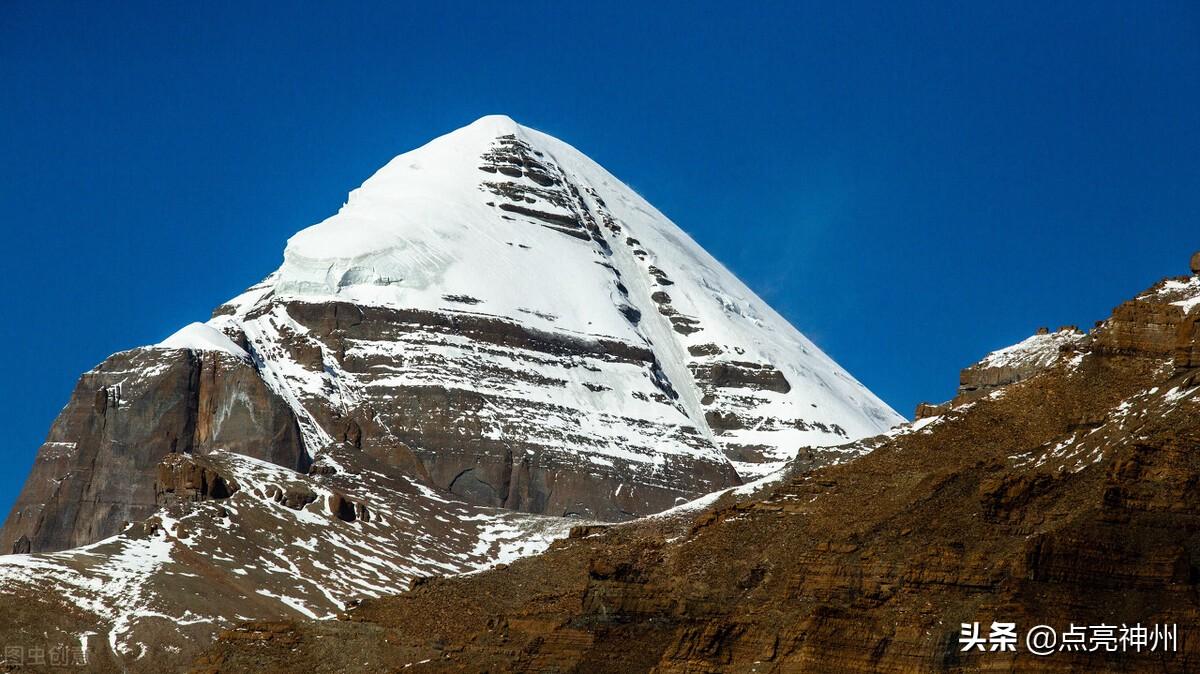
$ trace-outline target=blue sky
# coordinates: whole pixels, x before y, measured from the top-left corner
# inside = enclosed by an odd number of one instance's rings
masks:
[[[504,113],[576,145],[641,192],[868,386],[906,416],[919,401],[950,398],[961,367],[1046,325],[1089,324],[1161,276],[1185,273],[1188,254],[1200,246],[1200,10],[1195,3],[825,3],[661,3],[651,11],[633,3],[467,3],[439,8],[361,3],[348,7],[254,3],[59,3],[16,1],[0,7],[0,220],[6,246],[3,293],[5,364],[0,399],[0,508],[6,512],[54,416],[67,401],[78,375],[118,350],[158,341],[276,268],[288,235],[333,213],[352,189],[391,157],[487,113]]]

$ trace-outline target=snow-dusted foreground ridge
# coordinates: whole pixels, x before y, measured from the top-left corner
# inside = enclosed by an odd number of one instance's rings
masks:
[[[237,621],[278,617],[332,618],[354,599],[400,593],[417,577],[469,572],[543,550],[579,521],[472,506],[434,491],[413,478],[387,476],[377,465],[361,456],[343,456],[341,473],[309,476],[238,454],[217,452],[200,457],[176,454],[166,460],[158,486],[165,504],[156,514],[116,536],[76,549],[55,553],[0,556],[0,588],[4,595],[63,604],[82,625],[65,640],[84,651],[88,660],[140,662],[152,672],[158,659],[206,643]]]
[[[767,476],[798,454],[803,468],[857,457],[845,444],[886,430],[903,420],[804,337],[656,209],[576,149],[506,118],[493,115],[396,158],[356,190],[337,214],[290,239],[281,268],[216,310],[209,321],[186,326],[159,344],[115,354],[80,378],[70,402],[56,420],[0,537],[0,579],[0,615],[34,611],[11,630],[66,635],[92,658],[148,670],[239,621],[286,616],[329,618],[359,597],[399,592],[421,576],[463,573],[541,551],[579,522],[624,521],[657,513]]]

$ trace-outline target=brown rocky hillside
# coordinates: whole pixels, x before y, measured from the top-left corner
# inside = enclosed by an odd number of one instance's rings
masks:
[[[866,442],[875,451],[852,462],[799,472],[745,501],[728,494],[709,506],[602,528],[581,528],[543,554],[475,575],[419,581],[404,595],[366,601],[335,620],[250,623],[226,632],[196,666],[198,671],[713,672],[1129,671],[1184,672],[1200,670],[1200,344],[1200,275],[1164,281],[1126,303],[1090,332],[1046,332],[996,354],[964,372],[963,393],[948,405],[926,407],[919,422]],[[958,641],[961,622],[1015,621],[1022,636],[1031,626],[1178,624],[1175,652],[1068,651],[1035,657],[1019,642],[1015,652],[962,652]]]

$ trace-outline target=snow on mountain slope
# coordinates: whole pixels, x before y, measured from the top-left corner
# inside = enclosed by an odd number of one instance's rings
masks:
[[[243,349],[232,342],[225,334],[210,326],[202,323],[194,322],[176,332],[161,342],[157,346],[162,348],[187,349],[202,351],[217,351],[226,353],[242,359],[249,359],[249,354]]]
[[[1066,328],[1055,332],[1040,332],[1018,343],[990,353],[983,358],[975,367],[982,369],[987,368],[1018,368],[1045,369],[1058,360],[1064,348],[1080,341],[1085,334],[1073,328]]]

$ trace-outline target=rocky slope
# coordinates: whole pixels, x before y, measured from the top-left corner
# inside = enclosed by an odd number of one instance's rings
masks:
[[[352,448],[330,448],[315,474],[306,474],[224,449],[204,454],[171,453],[156,467],[152,490],[154,513],[104,541],[62,552],[0,556],[0,643],[45,652],[63,646],[96,671],[166,671],[185,664],[194,650],[240,619],[330,618],[361,597],[390,595],[419,577],[469,572],[544,549],[552,539],[564,537],[576,521],[471,505],[430,487],[424,480],[397,473],[390,464]]]
[[[925,418],[857,446],[874,451],[849,463],[800,472],[754,496],[727,494],[705,509],[684,509],[627,524],[579,529],[544,554],[480,574],[422,582],[400,596],[369,601],[331,622],[248,623],[225,633],[195,671],[385,671],[794,672],[1046,671],[1189,672],[1200,667],[1200,478],[1200,332],[1200,275],[1166,280],[1118,308],[1092,331],[1049,333],[989,356],[964,374],[964,383],[983,381],[990,388],[929,409]],[[1177,624],[1179,638],[1173,649],[1060,649],[1046,657],[1032,654],[1022,640],[1014,651],[964,652],[958,643],[962,622],[1015,622],[1021,634],[1039,623],[1054,627]],[[1004,367],[1001,377],[977,374]]]
[[[216,310],[209,321],[187,326],[160,344],[116,354],[83,376],[56,422],[0,535],[6,557],[0,557],[0,638],[40,647],[48,638],[79,650],[92,667],[151,671],[170,665],[238,620],[329,617],[360,598],[394,593],[419,576],[464,573],[541,550],[575,524],[645,516],[774,471],[802,449],[809,466],[840,462],[863,451],[844,443],[888,429],[901,419],[767,306],[659,212],[576,149],[504,117],[487,117],[391,161],[355,191],[337,215],[292,237],[279,270]]]

